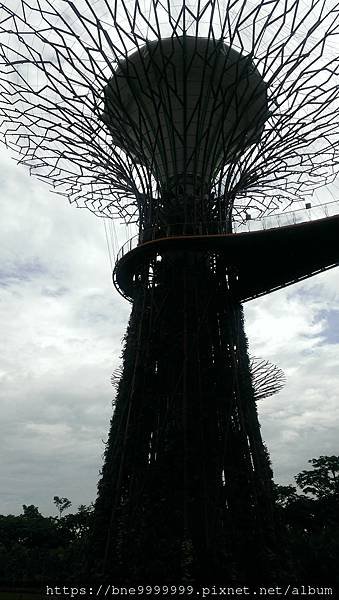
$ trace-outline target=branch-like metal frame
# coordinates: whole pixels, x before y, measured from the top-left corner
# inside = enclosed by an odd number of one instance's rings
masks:
[[[137,130],[141,123],[131,122],[129,107],[121,104],[119,115],[121,130],[113,130],[105,117],[104,91],[117,74],[138,53],[140,62],[147,68],[147,47],[165,38],[181,40],[188,36],[204,38],[238,52],[239,61],[248,60],[266,84],[268,108],[260,139],[244,148],[243,139],[232,159],[215,165],[208,191],[212,218],[221,205],[233,208],[233,219],[244,220],[249,207],[255,218],[288,206],[310,194],[317,188],[332,181],[338,171],[339,159],[338,133],[339,121],[339,60],[335,45],[339,30],[339,3],[332,0],[314,0],[308,5],[298,0],[263,0],[254,3],[244,0],[185,2],[179,6],[166,2],[131,0],[98,0],[95,4],[90,0],[20,0],[14,9],[12,0],[0,3],[0,119],[4,143],[34,175],[51,183],[54,189],[79,206],[85,206],[99,216],[120,217],[127,222],[144,220],[145,205],[152,211],[154,224],[164,190],[154,167],[125,144],[131,128]],[[182,101],[175,77],[170,80],[168,68],[162,78],[162,93],[172,97],[172,102]],[[235,129],[245,111],[235,90],[231,102]],[[200,112],[204,110],[204,84],[197,102]],[[208,152],[208,137],[200,140],[201,152]],[[159,106],[159,98],[153,97],[154,107]],[[200,190],[201,200],[205,199],[206,191]]]
[[[276,365],[265,359],[254,357],[250,357],[250,369],[254,394],[256,401],[262,400],[278,393],[282,390],[286,383],[286,377],[284,371]]]

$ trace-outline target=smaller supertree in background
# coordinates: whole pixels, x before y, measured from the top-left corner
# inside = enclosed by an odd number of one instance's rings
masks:
[[[254,357],[250,357],[250,369],[254,391],[254,396],[257,401],[262,400],[280,392],[283,388],[286,382],[286,376],[282,369],[269,361],[261,358]]]

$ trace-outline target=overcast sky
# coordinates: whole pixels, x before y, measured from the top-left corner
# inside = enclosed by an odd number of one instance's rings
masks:
[[[1,151],[0,155],[1,179],[0,317],[1,321],[0,354],[1,404],[0,435],[1,459],[0,472],[0,514],[20,513],[22,504],[36,504],[45,515],[54,514],[53,495],[67,496],[75,507],[94,500],[112,408],[113,389],[110,382],[111,373],[120,363],[121,340],[128,320],[130,305],[113,289],[103,222],[90,213],[69,205],[65,199],[50,192],[47,186],[30,177]],[[293,483],[293,475],[308,467],[307,460],[322,454],[339,454],[339,269],[246,304],[246,322],[251,354],[271,360],[285,371],[288,383],[281,393],[260,403],[259,410],[263,436],[270,450],[276,482]]]

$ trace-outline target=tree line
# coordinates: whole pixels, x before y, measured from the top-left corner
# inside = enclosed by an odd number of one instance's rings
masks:
[[[300,581],[318,583],[339,583],[339,456],[320,456],[309,461],[311,468],[303,471],[295,477],[296,485],[274,485],[275,505],[279,544],[283,551],[284,571],[289,573],[296,582]],[[54,496],[54,502],[59,516],[44,517],[35,505],[24,505],[21,515],[0,515],[0,586],[19,587],[37,587],[57,581],[70,583],[84,581],[84,568],[93,518],[93,505],[80,505],[75,512],[68,512],[72,505],[69,498]]]
[[[86,556],[88,539],[93,516],[93,505],[80,505],[75,513],[64,514],[71,506],[70,500],[56,496],[54,500],[59,516],[44,517],[35,505],[23,505],[23,512],[18,516],[10,515],[4,516],[0,514],[0,587],[38,587],[49,582],[58,581],[76,581],[81,574]]]
[[[305,470],[295,476],[297,487],[293,485],[274,485],[279,536],[286,553],[286,559],[290,565],[290,570],[297,580],[318,583],[339,583],[339,456],[321,456],[308,461],[312,469]]]

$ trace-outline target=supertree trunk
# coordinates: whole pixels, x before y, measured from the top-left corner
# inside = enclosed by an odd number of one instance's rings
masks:
[[[100,558],[94,568],[101,578],[106,576],[122,582],[190,582],[222,579],[246,580],[264,576],[263,566],[274,547],[274,530],[271,497],[271,472],[261,437],[251,380],[241,305],[232,299],[232,288],[237,282],[221,257],[214,252],[169,252],[146,264],[138,277],[145,282],[134,303],[126,337],[123,374],[120,381],[96,506],[96,516],[92,547],[93,555]]]

